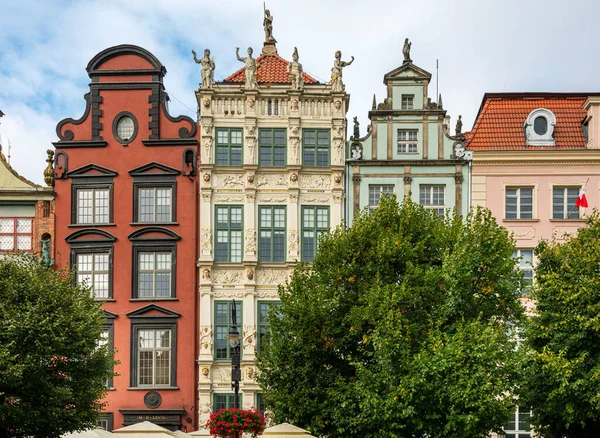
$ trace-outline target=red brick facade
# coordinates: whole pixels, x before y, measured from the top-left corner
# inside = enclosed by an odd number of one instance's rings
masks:
[[[77,281],[87,281],[106,312],[106,337],[116,350],[115,377],[110,380],[103,426],[113,429],[148,419],[172,430],[197,430],[196,377],[197,297],[195,268],[197,241],[197,179],[198,130],[196,122],[187,116],[173,117],[167,111],[168,97],[162,84],[166,69],[153,55],[140,47],[123,45],[106,49],[94,57],[86,67],[91,80],[83,116],[77,120],[66,119],[58,123],[55,162],[56,218],[56,261],[59,266],[70,266],[77,271]]]

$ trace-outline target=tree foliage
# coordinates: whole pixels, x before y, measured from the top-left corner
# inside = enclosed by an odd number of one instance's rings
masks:
[[[520,356],[506,327],[521,320],[522,312],[518,291],[522,275],[515,270],[512,241],[487,210],[478,210],[465,219],[455,216],[442,220],[433,212],[408,201],[400,206],[394,198],[382,198],[379,208],[370,215],[365,212],[356,218],[351,229],[339,228],[322,238],[312,268],[298,266],[289,284],[279,289],[282,305],[277,318],[271,317],[271,344],[259,358],[259,381],[265,392],[266,403],[279,421],[289,421],[325,437],[482,437],[499,428],[514,409],[513,393]]]
[[[0,259],[0,437],[57,437],[67,432],[94,426],[95,419],[102,406],[101,400],[106,390],[105,380],[112,375],[113,358],[107,347],[98,348],[104,314],[98,303],[94,302],[86,288],[74,287],[73,277],[62,271],[55,271],[27,256],[12,256]]]
[[[536,268],[536,286],[533,291],[536,309],[526,325],[525,338],[531,353],[525,367],[525,377],[521,395],[523,402],[533,407],[532,421],[545,438],[600,437],[600,216],[595,212],[587,221],[587,227],[580,229],[577,235],[563,243],[551,242],[541,242],[535,250],[538,260]]]

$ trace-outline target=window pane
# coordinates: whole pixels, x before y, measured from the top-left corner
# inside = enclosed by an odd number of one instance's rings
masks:
[[[121,139],[125,141],[130,139],[134,132],[134,122],[129,116],[125,116],[120,118],[117,124],[117,129],[116,127],[117,134]]]
[[[32,220],[30,219],[17,219],[17,233],[31,233],[32,231]]]
[[[32,248],[32,237],[30,236],[17,236],[17,249],[20,250],[31,250]]]
[[[14,233],[14,219],[12,218],[0,218],[0,233]]]

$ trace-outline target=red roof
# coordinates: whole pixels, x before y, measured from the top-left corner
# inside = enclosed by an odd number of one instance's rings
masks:
[[[257,83],[291,83],[290,78],[287,72],[288,61],[275,54],[273,55],[267,55],[261,54],[257,59]],[[245,79],[244,66],[223,80],[225,82],[244,83]],[[303,71],[302,76],[305,84],[309,84],[318,83],[318,81]]]
[[[485,93],[476,121],[472,130],[467,137],[467,148],[471,150],[489,150],[562,149],[584,148],[586,144],[582,128],[582,123],[588,112],[582,107],[587,97],[598,93]],[[553,112],[556,117],[556,123],[554,131],[555,146],[542,147],[538,146],[527,146],[524,135],[523,126],[529,114],[534,110],[539,108],[544,108]]]

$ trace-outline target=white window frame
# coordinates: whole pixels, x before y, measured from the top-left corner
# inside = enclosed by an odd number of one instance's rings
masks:
[[[110,250],[105,251],[85,252],[76,252],[75,256],[76,272],[76,281],[79,285],[82,281],[81,277],[85,276],[90,278],[91,282],[83,281],[86,285],[91,288],[91,293],[94,299],[102,300],[111,299],[111,280],[110,276],[111,268],[111,259]],[[105,276],[106,289],[103,295],[99,295],[100,290],[96,288],[97,282],[97,276],[101,276],[99,275]],[[80,257],[91,257],[91,270],[82,271],[80,264]],[[102,269],[96,269],[96,258],[99,256],[106,257],[106,270]]]
[[[158,186],[152,187],[140,186],[137,188],[138,192],[138,221],[143,223],[170,222],[174,219],[172,217],[173,207],[173,188],[169,186]],[[168,197],[163,199],[168,199],[168,218],[159,220],[157,219],[158,193],[159,190],[164,190],[168,191]],[[142,199],[147,199],[142,197],[142,191],[153,191],[153,199],[152,212],[146,214],[151,214],[152,218],[147,220],[143,217],[145,213],[142,210]]]
[[[414,108],[414,94],[402,94],[401,97],[401,109],[404,110],[413,110]],[[405,101],[406,98],[406,103]]]
[[[391,196],[395,194],[395,186],[392,184],[369,184],[368,189],[368,203],[369,213],[372,213],[378,206],[382,195],[383,196]]]
[[[143,299],[159,299],[172,298],[173,288],[173,258],[174,256],[173,251],[165,250],[167,251],[148,251],[140,250],[136,255],[137,260],[136,261],[137,265],[136,274],[138,278],[137,287],[137,294],[136,298]],[[164,296],[158,296],[156,286],[158,274],[168,274],[169,276],[168,295]],[[142,274],[149,274],[150,272],[152,276],[152,295],[141,295],[142,282],[141,277]],[[141,262],[142,264],[142,255],[153,254],[153,269],[142,269]],[[169,255],[168,269],[157,269],[157,255]]]
[[[436,213],[442,217],[444,217],[445,211],[445,192],[446,186],[442,184],[419,184],[419,204],[425,208],[434,210]],[[442,188],[443,204],[433,204],[434,194],[434,190]],[[429,193],[425,193],[425,201],[429,203],[422,203],[421,198],[422,190],[424,189]]]
[[[504,220],[536,220],[536,203],[537,185],[530,184],[518,185],[514,185],[505,185],[504,190]],[[531,218],[522,218],[521,205],[521,189],[532,189],[532,204]],[[517,190],[517,218],[507,218],[507,202],[508,190]]]
[[[110,223],[111,210],[110,188],[106,187],[77,187],[76,192],[76,209],[75,214],[76,224],[87,225],[93,225],[106,224]],[[97,205],[96,192],[106,192],[106,214],[97,214]],[[91,206],[83,206],[80,204],[82,200],[79,195],[85,192],[91,192]],[[91,222],[85,222],[81,219],[84,217],[91,217]],[[82,211],[86,212],[91,209],[91,213],[84,216],[81,215]],[[106,220],[101,222],[98,218],[100,216],[106,216]]]
[[[137,329],[138,343],[136,350],[137,358],[137,387],[167,387],[171,386],[171,374],[173,363],[173,330],[169,328],[141,327]],[[168,383],[156,384],[157,376],[157,353],[169,351],[168,379]],[[141,355],[146,352],[152,352],[152,364],[151,383],[141,383]],[[140,344],[140,333],[141,331],[153,332],[153,345],[150,347],[142,347]],[[164,332],[162,331],[169,332],[169,347],[157,347],[157,332]]]
[[[418,154],[418,129],[397,129],[397,154]],[[410,134],[415,134],[413,139]]]
[[[525,290],[521,289],[522,295],[528,295],[529,291],[533,284],[535,274],[534,270],[535,262],[535,257],[533,248],[516,248],[513,253],[513,257],[516,262],[516,267],[520,270],[524,272],[530,272],[531,274],[529,283]],[[523,251],[527,251],[531,253],[531,261],[529,266],[523,263],[527,263],[523,258]]]
[[[576,207],[575,202],[581,191],[581,185],[555,184],[557,185],[552,185],[550,194],[551,198],[551,218],[554,220],[578,220],[582,219],[582,208]],[[554,199],[554,190],[561,189],[563,190],[562,198],[563,204],[562,218],[555,218],[554,215],[555,200]],[[575,199],[571,205],[569,202],[568,197],[567,192],[566,194],[567,189],[576,189],[577,195]],[[568,218],[569,212],[572,214],[576,212],[577,214],[577,218]]]
[[[530,438],[534,435],[531,430],[531,422],[529,430],[524,430],[519,428],[519,423],[521,411],[518,406],[513,414],[513,418],[515,422],[515,428],[511,429],[503,428],[504,430],[505,437],[518,438]],[[528,413],[531,419],[532,411],[529,409]]]

